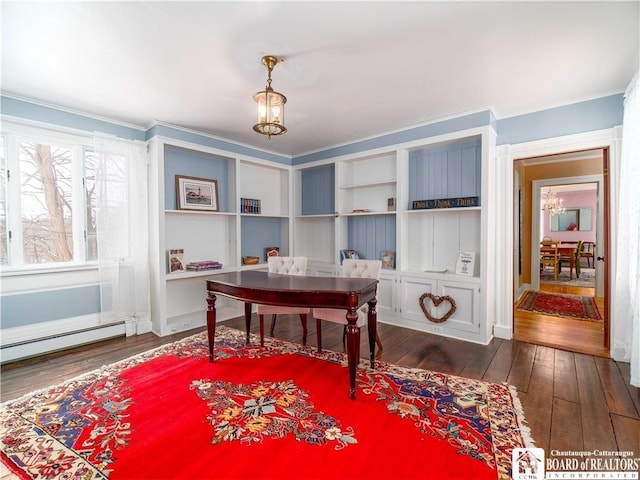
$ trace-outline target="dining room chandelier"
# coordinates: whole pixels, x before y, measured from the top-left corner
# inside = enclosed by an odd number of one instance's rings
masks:
[[[284,124],[284,105],[287,100],[285,96],[278,92],[274,91],[271,85],[272,80],[271,77],[272,70],[279,61],[275,56],[267,55],[262,58],[262,62],[267,69],[268,73],[267,83],[265,89],[254,94],[253,97],[258,106],[258,123],[253,126],[253,130],[268,137],[285,134],[287,130]]]
[[[563,200],[550,190],[542,194],[542,210],[546,210],[552,215],[558,215],[565,212],[565,208],[563,205]]]

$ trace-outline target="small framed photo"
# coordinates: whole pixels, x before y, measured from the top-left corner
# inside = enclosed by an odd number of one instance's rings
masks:
[[[184,249],[172,249],[168,251],[168,273],[179,273],[185,271],[184,254]]]
[[[476,268],[476,252],[472,251],[459,251],[456,263],[456,275],[475,276]]]
[[[355,250],[354,250],[345,249],[340,251],[340,264],[342,264],[343,260],[348,259],[358,259],[360,258],[358,254]]]
[[[382,263],[382,268],[385,269],[394,269],[395,267],[395,251],[382,251],[380,255],[380,259]]]
[[[279,256],[279,247],[266,247],[265,250],[265,260],[268,260],[269,257],[272,257]]]
[[[186,176],[176,175],[177,208],[181,210],[219,211],[217,180],[208,179]]]

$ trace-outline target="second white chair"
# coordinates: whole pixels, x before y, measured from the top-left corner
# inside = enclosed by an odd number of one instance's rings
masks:
[[[277,315],[292,314],[299,314],[303,329],[303,345],[306,345],[307,333],[307,316],[310,310],[308,307],[297,307],[277,306],[257,304],[257,312],[259,316],[261,345],[264,345],[264,315],[273,315],[270,333],[273,337],[273,332]],[[307,267],[307,257],[297,257],[277,256],[268,258],[268,272],[286,275],[305,275]]]
[[[354,277],[380,279],[381,261],[377,260],[351,259],[344,259],[342,265],[340,275],[342,277]],[[322,352],[321,321],[324,320],[345,325],[345,333],[347,322],[346,317],[347,309],[314,308],[312,313],[316,321],[318,352]],[[357,312],[358,318],[356,325],[360,328],[368,323],[368,304],[364,304]],[[382,350],[382,344],[377,333],[375,340],[380,350]],[[373,359],[374,345],[372,345],[370,339],[370,351]],[[345,336],[343,333],[343,343]]]

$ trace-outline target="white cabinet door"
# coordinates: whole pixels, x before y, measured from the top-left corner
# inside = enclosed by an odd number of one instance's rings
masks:
[[[466,282],[455,279],[422,277],[409,277],[405,276],[401,278],[399,291],[401,308],[401,317],[408,320],[414,328],[435,333],[441,333],[454,337],[469,339],[480,333],[479,316],[480,306],[479,284],[472,282]],[[444,322],[439,322],[451,309],[455,304],[455,311]],[[434,320],[428,319],[423,310],[423,306]],[[434,295],[433,299],[428,297],[421,299],[424,293]],[[441,297],[450,297],[453,302]]]
[[[378,314],[383,321],[386,316],[395,315],[396,311],[396,294],[397,276],[394,274],[386,274],[383,272],[380,277],[378,285],[377,298],[378,301],[377,306],[377,310]]]

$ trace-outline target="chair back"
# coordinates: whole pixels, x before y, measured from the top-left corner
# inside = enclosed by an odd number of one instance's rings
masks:
[[[302,276],[306,275],[307,265],[307,257],[271,256],[273,257],[268,257],[267,264],[269,273],[273,273]]]
[[[342,265],[340,275],[342,277],[370,278],[379,280],[382,262],[378,260],[350,259],[344,259]]]

